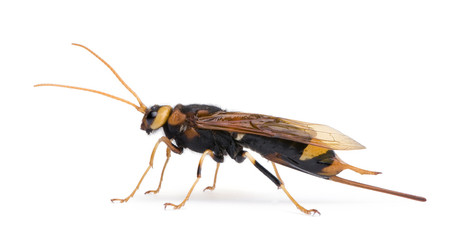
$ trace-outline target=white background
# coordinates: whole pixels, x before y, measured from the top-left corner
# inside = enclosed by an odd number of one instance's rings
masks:
[[[195,1],[14,1],[1,1],[0,10],[1,148],[0,184],[1,239],[239,239],[351,239],[464,238],[464,139],[465,67],[466,61],[465,4],[459,1]],[[143,195],[144,191],[156,188],[164,157],[164,147],[157,153],[154,170],[149,173],[135,197],[125,204],[112,204],[109,199],[128,195],[147,166],[151,149],[161,133],[149,136],[139,130],[142,115],[130,106],[93,94],[58,88],[32,88],[33,84],[48,82],[81,86],[105,91],[135,102],[106,67],[83,49],[71,45],[72,41],[83,44],[94,50],[110,63],[139,95],[146,105],[157,104],[197,103],[214,104],[227,109],[267,114],[329,125],[345,133],[365,145],[367,150],[338,153],[343,160],[356,166],[385,173],[378,176],[363,176],[350,172],[342,172],[343,177],[387,188],[424,196],[429,200],[425,204],[331,182],[281,167],[280,172],[290,192],[305,207],[318,209],[323,215],[312,217],[300,213],[282,192],[248,162],[238,164],[229,158],[220,168],[217,189],[213,192],[201,192],[212,182],[215,165],[210,159],[204,162],[203,177],[185,207],[177,211],[162,208],[165,202],[180,203],[195,179],[199,155],[187,151],[181,156],[174,156],[168,166],[162,190],[158,196]],[[254,154],[262,164],[271,170],[270,163]]]

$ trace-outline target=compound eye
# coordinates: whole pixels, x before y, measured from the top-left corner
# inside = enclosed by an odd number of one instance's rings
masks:
[[[149,126],[153,123],[157,116],[157,111],[152,111],[146,116],[146,120],[144,121],[146,121],[148,126]]]

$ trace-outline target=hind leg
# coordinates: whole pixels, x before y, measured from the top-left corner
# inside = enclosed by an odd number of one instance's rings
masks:
[[[299,210],[306,214],[311,214],[313,215],[317,213],[320,215],[320,213],[315,209],[307,209],[301,206],[290,194],[285,187],[283,182],[277,171],[275,164],[272,162],[277,177],[276,177],[261,165],[247,152],[245,152],[244,155],[246,157],[251,161],[253,165],[271,180],[278,188],[282,189],[287,196]]]

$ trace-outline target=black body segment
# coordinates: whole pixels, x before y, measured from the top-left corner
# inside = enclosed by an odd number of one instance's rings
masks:
[[[325,149],[322,154],[308,158],[304,150],[309,146],[307,144],[281,139],[248,134],[240,134],[234,133],[233,135],[238,142],[243,146],[261,154],[265,158],[271,161],[312,175],[324,178],[328,178],[328,177],[320,174],[324,168],[329,167],[333,162],[335,155],[334,151]]]
[[[178,104],[173,110],[172,114],[168,120],[167,124],[163,126],[164,131],[166,136],[171,139],[174,139],[177,145],[182,148],[187,148],[196,152],[202,153],[210,148],[214,154],[214,160],[218,162],[223,162],[224,156],[228,154],[231,158],[240,162],[244,160],[242,156],[243,150],[242,146],[234,140],[230,133],[223,131],[215,131],[196,128],[195,119],[196,118],[203,115],[210,114],[223,110],[219,108],[209,105],[200,105],[196,104],[190,105],[184,105]]]

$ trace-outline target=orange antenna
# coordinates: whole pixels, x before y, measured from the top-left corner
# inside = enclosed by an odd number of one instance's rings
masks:
[[[72,86],[56,84],[40,84],[34,85],[34,87],[45,86],[51,86],[67,88],[81,90],[95,93],[103,95],[123,102],[128,104],[136,108],[139,112],[144,113],[146,113],[145,112],[147,108],[142,102],[136,93],[127,85],[113,68],[104,60],[90,49],[84,46],[79,44],[73,43],[72,45],[78,46],[84,48],[96,57],[110,69],[117,78],[125,87],[128,91],[130,91],[137,100],[139,104],[139,106],[124,99],[114,96],[110,94],[95,90],[91,89],[84,88]]]
[[[79,87],[71,86],[56,84],[37,84],[33,86],[35,87],[44,86],[50,86],[67,88],[81,90],[95,93],[103,95],[117,100],[121,101],[130,105],[134,107],[139,111],[143,113],[145,113],[145,111],[141,111],[139,106],[124,99],[99,91],[91,89],[83,88]]]

